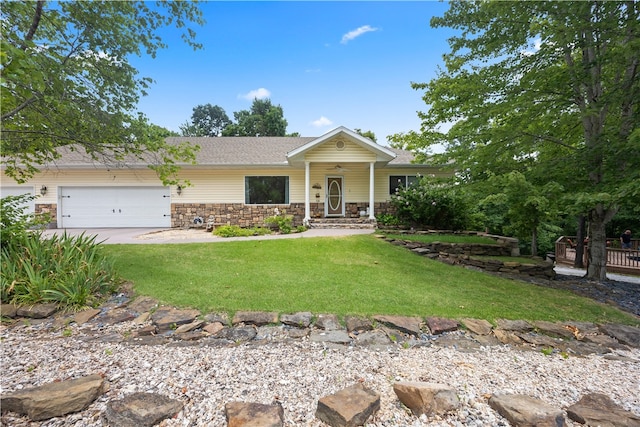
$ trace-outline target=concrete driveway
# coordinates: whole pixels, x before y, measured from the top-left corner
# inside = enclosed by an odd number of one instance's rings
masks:
[[[96,236],[97,241],[106,244],[156,244],[179,243],[226,242],[230,241],[265,240],[292,238],[327,237],[334,237],[361,234],[371,234],[376,230],[370,229],[310,229],[302,233],[283,234],[230,238],[222,238],[198,229],[187,230],[156,228],[93,228],[91,229],[51,229],[43,231],[45,236],[66,234],[74,237],[83,233],[88,236]]]

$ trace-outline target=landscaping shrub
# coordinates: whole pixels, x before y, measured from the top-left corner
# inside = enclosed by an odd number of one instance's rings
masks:
[[[437,182],[428,178],[422,178],[419,182],[406,188],[400,187],[391,197],[391,204],[395,207],[397,217],[408,225],[419,228],[429,228],[455,230],[462,230],[468,227],[471,214],[470,207],[460,189],[453,186]]]
[[[243,228],[236,225],[225,225],[216,228],[213,232],[216,236],[223,237],[245,237],[271,234],[271,230],[261,227],[247,228]]]
[[[27,236],[20,245],[4,246],[0,253],[0,282],[2,301],[23,304],[54,302],[67,309],[78,310],[97,304],[103,296],[115,292],[119,283],[118,277],[111,263],[101,252],[100,244],[95,242],[95,237],[61,235],[43,239],[40,233],[34,233]]]
[[[27,203],[33,196],[11,196],[3,199],[0,205],[0,239],[2,245],[0,251],[0,297],[2,301],[20,304],[31,304],[49,302],[54,302],[67,309],[77,310],[96,304],[104,295],[115,291],[119,283],[119,279],[110,262],[103,254],[99,243],[95,242],[95,237],[80,236],[72,237],[65,234],[60,237],[43,238],[40,226],[49,219],[25,213]]]
[[[270,226],[274,226],[280,232],[284,234],[288,234],[292,232],[293,226],[292,228],[293,217],[284,214],[276,213],[276,215],[269,217],[265,219],[265,224]]]

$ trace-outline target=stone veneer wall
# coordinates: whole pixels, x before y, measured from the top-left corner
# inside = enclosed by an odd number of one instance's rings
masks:
[[[42,214],[46,214],[50,215],[50,221],[48,227],[53,229],[57,228],[57,204],[53,203],[49,204],[39,203],[41,204],[35,204],[34,211],[36,215]]]
[[[194,218],[201,217],[206,224],[210,215],[214,215],[214,224],[237,225],[241,227],[252,227],[263,226],[266,218],[274,215],[276,206],[281,214],[293,215],[293,226],[303,225],[304,215],[304,203],[292,203],[288,205],[246,205],[242,203],[224,203],[220,204],[206,203],[187,203],[181,204],[173,203],[171,207],[171,226],[179,228],[194,226]],[[360,211],[366,211],[369,202],[345,203],[345,218],[360,218]],[[324,218],[324,203],[310,202],[310,218]],[[374,214],[388,213],[389,206],[387,202],[379,202],[374,204]]]
[[[265,219],[275,214],[275,208],[278,208],[281,214],[293,215],[293,226],[302,225],[304,217],[304,204],[274,205],[246,205],[242,203],[205,204],[191,203],[183,204],[171,204],[171,226],[182,228],[193,226],[195,217],[201,217],[206,225],[210,215],[214,215],[214,224],[236,225],[242,227],[252,227],[263,226]]]

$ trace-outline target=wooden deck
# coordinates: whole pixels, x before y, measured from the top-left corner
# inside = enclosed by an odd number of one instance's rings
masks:
[[[607,272],[620,273],[640,276],[640,250],[625,250],[617,248],[607,248]],[[575,249],[570,248],[566,238],[563,236],[555,242],[556,250],[555,254],[557,263],[569,265],[573,265],[576,255]],[[586,267],[588,264],[588,248],[585,247],[583,263]]]

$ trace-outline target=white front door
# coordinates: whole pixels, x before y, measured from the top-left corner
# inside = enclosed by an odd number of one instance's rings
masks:
[[[170,187],[60,187],[59,192],[59,228],[108,228],[131,227],[171,227]]]
[[[343,177],[339,176],[326,177],[326,186],[327,190],[325,208],[325,216],[344,216],[344,209],[343,182]]]

